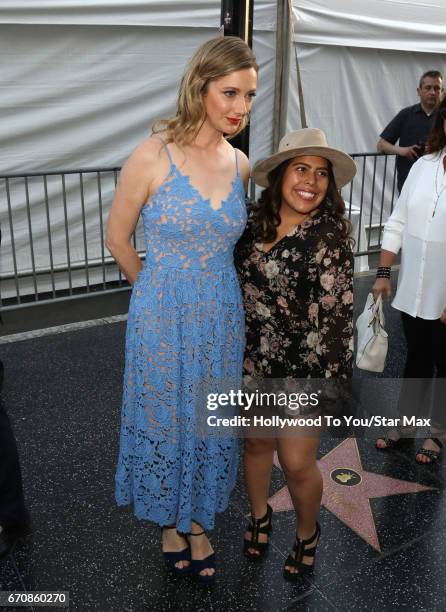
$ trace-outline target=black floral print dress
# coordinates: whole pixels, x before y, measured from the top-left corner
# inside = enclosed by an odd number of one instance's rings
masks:
[[[244,364],[244,375],[255,378],[350,378],[352,373],[353,351],[353,255],[349,242],[341,237],[339,220],[325,211],[320,211],[310,219],[293,229],[266,253],[252,235],[252,213],[245,231],[237,246],[235,257],[244,297],[246,324],[246,346]]]

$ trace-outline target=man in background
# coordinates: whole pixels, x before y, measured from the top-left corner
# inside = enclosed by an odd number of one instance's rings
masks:
[[[380,139],[377,144],[378,151],[390,154],[396,154],[397,182],[398,190],[400,191],[414,162],[420,157],[425,154],[424,145],[433,123],[434,114],[444,89],[443,85],[444,81],[442,73],[437,70],[429,70],[422,75],[417,90],[420,102],[414,105],[402,109],[392,120],[380,135]],[[399,142],[398,146],[394,143]]]

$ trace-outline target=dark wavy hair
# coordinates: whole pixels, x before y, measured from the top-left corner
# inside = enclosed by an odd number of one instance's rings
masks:
[[[281,223],[280,210],[282,199],[282,184],[285,173],[289,165],[296,158],[291,158],[283,162],[274,169],[268,175],[269,186],[263,190],[257,203],[254,208],[254,214],[253,231],[257,240],[264,242],[273,242],[277,236],[277,228]],[[346,207],[343,199],[336,185],[333,173],[331,161],[328,161],[328,187],[326,196],[319,208],[331,213],[333,217],[339,221],[341,228],[340,234],[342,238],[350,242],[350,244],[355,243],[351,235],[352,225],[345,215]]]
[[[441,109],[446,107],[446,95],[444,95],[442,99],[434,117],[433,125],[430,133],[426,142],[426,148],[429,153],[435,153],[442,150],[446,145],[446,136],[444,126],[444,120],[441,114]]]

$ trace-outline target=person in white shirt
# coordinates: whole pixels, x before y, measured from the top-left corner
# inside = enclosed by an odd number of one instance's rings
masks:
[[[409,404],[418,403],[418,411],[426,412],[427,393],[426,383],[431,379],[436,378],[433,388],[431,423],[431,437],[426,439],[416,455],[417,463],[434,463],[438,458],[446,435],[446,280],[446,95],[442,101],[435,117],[433,128],[426,145],[429,153],[418,160],[411,169],[395,208],[385,226],[380,260],[375,283],[372,290],[375,299],[381,294],[388,300],[391,296],[390,270],[401,248],[401,265],[396,294],[391,306],[401,311],[403,328],[407,343],[407,355],[404,373],[404,379],[422,379],[417,386],[409,381],[403,384],[399,400],[399,415],[407,414]],[[376,441],[377,448],[383,450],[394,448],[406,441],[411,432],[402,428],[389,430],[387,436]]]

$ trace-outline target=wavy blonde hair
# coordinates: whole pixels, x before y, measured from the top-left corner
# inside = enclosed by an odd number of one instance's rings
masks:
[[[152,128],[153,133],[165,132],[167,142],[172,142],[185,145],[190,144],[197,135],[206,117],[203,101],[203,96],[210,81],[218,79],[238,70],[253,68],[258,72],[258,67],[255,56],[249,46],[241,38],[230,36],[212,39],[202,44],[189,61],[181,81],[178,96],[176,114],[173,118],[160,120],[155,123]],[[248,114],[243,119],[238,130],[230,136],[232,138],[242,131],[246,126],[249,120]]]

